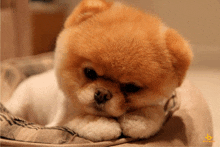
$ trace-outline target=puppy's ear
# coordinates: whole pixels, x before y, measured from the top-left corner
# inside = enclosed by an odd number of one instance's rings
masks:
[[[180,86],[181,85],[183,81],[190,64],[193,56],[192,52],[189,45],[187,41],[183,39],[183,37],[178,34],[177,31],[176,31],[172,29],[167,29],[167,32],[166,30],[165,35],[166,45],[171,55],[171,60],[175,71],[178,79],[178,86]]]
[[[64,25],[65,28],[71,27],[72,26],[77,25],[91,17],[98,13],[102,12],[110,8],[112,4],[111,2],[107,2],[103,0],[83,0],[74,10],[71,14],[67,19]]]

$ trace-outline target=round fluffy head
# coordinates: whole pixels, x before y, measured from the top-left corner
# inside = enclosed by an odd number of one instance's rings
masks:
[[[181,85],[191,60],[192,54],[187,43],[175,30],[165,27],[159,19],[152,15],[146,14],[139,10],[117,3],[108,3],[102,0],[83,0],[76,8],[66,21],[64,30],[61,33],[58,38],[56,50],[56,70],[59,86],[68,98],[70,98],[77,108],[83,113],[88,113],[97,115],[101,115],[117,117],[132,109],[138,109],[150,105],[157,104],[166,98],[171,96],[174,89]],[[102,98],[97,97],[97,91],[101,91]],[[104,100],[97,104],[97,99]],[[109,97],[108,92],[111,92],[111,98],[105,98]]]

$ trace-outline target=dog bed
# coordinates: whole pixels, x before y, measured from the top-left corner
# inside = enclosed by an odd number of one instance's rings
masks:
[[[126,147],[153,146],[212,146],[212,141],[205,138],[207,135],[211,136],[213,135],[212,128],[212,120],[209,109],[206,102],[199,91],[187,80],[183,83],[181,87],[176,89],[175,94],[169,99],[164,107],[167,119],[162,128],[156,135],[148,139],[136,140],[131,138],[127,138],[122,136],[116,140],[111,141],[95,142],[90,141],[84,138],[79,137],[74,131],[62,126],[52,127],[46,127],[31,123],[10,114],[4,107],[4,103],[8,100],[19,83],[30,76],[43,72],[53,68],[53,52],[39,55],[27,57],[11,59],[2,62],[1,69],[1,100],[2,104],[0,104],[0,142],[2,146],[46,146],[63,146],[67,147],[72,146],[122,146]]]

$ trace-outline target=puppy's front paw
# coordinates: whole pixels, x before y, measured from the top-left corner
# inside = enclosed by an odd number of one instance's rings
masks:
[[[159,122],[159,124],[153,120],[148,119],[143,116],[127,114],[125,114],[125,115],[119,118],[119,122],[121,126],[123,134],[126,136],[128,136],[134,138],[148,138],[158,132],[161,126]]]
[[[95,141],[99,141],[117,139],[121,134],[121,130],[120,125],[116,120],[108,118],[102,117],[100,117],[88,115],[86,116],[82,116],[75,118],[70,123],[69,122],[67,126],[71,128],[77,133],[81,136],[90,140]]]

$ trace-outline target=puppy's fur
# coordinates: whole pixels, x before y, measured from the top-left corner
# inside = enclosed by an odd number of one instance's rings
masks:
[[[19,86],[6,106],[12,113],[34,122],[44,125],[50,126],[65,125],[76,131],[81,136],[96,141],[115,139],[123,133],[124,135],[135,138],[147,138],[159,131],[165,119],[163,107],[165,101],[172,96],[174,89],[181,85],[192,58],[192,53],[187,42],[174,30],[165,26],[158,18],[131,7],[118,3],[109,3],[102,0],[83,0],[75,9],[65,22],[64,29],[60,34],[57,41],[55,56],[55,69],[33,77],[25,81]]]

